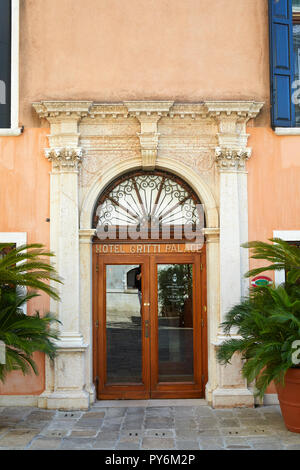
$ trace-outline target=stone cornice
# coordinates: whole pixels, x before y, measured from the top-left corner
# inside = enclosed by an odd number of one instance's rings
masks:
[[[40,118],[45,118],[58,117],[61,115],[69,116],[76,115],[80,118],[87,116],[90,112],[91,107],[93,103],[92,101],[42,101],[31,104],[32,105]]]
[[[130,115],[138,117],[142,115],[150,116],[156,114],[161,117],[168,114],[170,109],[174,103],[173,101],[125,101],[124,104],[128,110]]]
[[[236,114],[242,118],[246,118],[248,120],[256,117],[262,108],[264,104],[263,102],[245,101],[205,101],[205,105],[207,108],[210,115],[215,116],[219,116],[223,113],[228,116],[232,114]]]
[[[37,102],[32,105],[40,118],[57,117],[62,114],[66,116],[72,114],[76,114],[80,117],[90,116],[91,117],[99,116],[104,118],[108,116],[116,117],[127,117],[156,114],[163,116],[173,117],[178,116],[182,118],[187,117],[200,117],[205,118],[209,117],[214,118],[224,115],[228,116],[236,114],[240,120],[248,120],[256,117],[260,111],[264,103],[252,101],[205,101],[198,103],[175,103],[172,101],[127,101],[116,103],[99,103],[91,101],[42,101]]]

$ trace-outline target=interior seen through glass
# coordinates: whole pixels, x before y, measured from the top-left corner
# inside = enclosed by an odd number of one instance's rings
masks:
[[[141,300],[141,266],[137,265],[108,265],[106,268],[106,325],[107,341],[106,345],[107,357],[107,383],[142,383],[142,335]]]
[[[158,266],[158,322],[159,382],[176,382],[193,381],[193,268],[192,264],[162,264]]]

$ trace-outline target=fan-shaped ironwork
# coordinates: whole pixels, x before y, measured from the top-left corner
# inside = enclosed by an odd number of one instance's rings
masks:
[[[137,171],[132,173],[124,175],[108,187],[105,191],[99,198],[95,207],[93,222],[94,229],[98,226],[123,226],[152,224],[176,226],[186,224],[195,224],[199,222],[199,208],[201,203],[198,197],[184,181],[180,178],[163,171],[148,172],[142,171]]]

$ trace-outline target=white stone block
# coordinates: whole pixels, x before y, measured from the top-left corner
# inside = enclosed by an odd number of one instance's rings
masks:
[[[2,341],[0,341],[0,364],[5,364],[6,362],[6,350],[5,343]]]

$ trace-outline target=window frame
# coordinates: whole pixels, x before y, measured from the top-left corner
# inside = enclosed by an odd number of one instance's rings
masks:
[[[0,136],[19,136],[22,132],[22,128],[19,127],[19,12],[20,8],[19,4],[19,0],[11,0],[11,19],[12,23],[11,28],[11,81],[10,85],[11,89],[10,117],[10,128],[0,128]]]
[[[27,243],[27,233],[25,232],[0,232],[0,243],[8,243],[15,244],[17,248],[22,245],[28,244]],[[27,314],[27,305],[26,303],[20,308],[23,310],[24,314]],[[24,288],[24,293],[26,293],[26,288]]]
[[[290,242],[300,242],[300,230],[289,230],[281,231],[283,230],[277,230],[273,231],[273,238],[279,238],[285,241]],[[278,270],[280,271],[275,271],[275,285],[277,286],[285,282],[285,271],[283,270]]]
[[[294,135],[295,136],[300,135],[300,127],[293,126],[295,127],[275,127],[274,130],[276,135],[281,136],[290,136]],[[292,15],[293,25],[296,24],[300,24],[300,7],[292,7]]]

